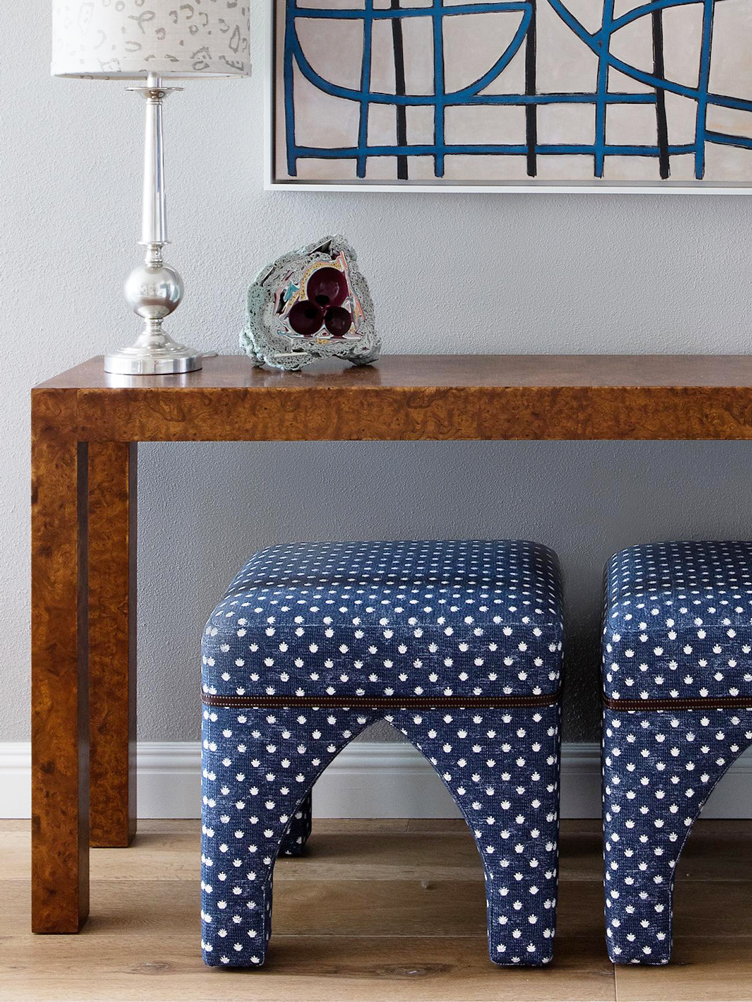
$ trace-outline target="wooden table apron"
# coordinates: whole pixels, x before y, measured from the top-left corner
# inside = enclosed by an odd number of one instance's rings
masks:
[[[39,385],[32,392],[32,929],[41,933],[77,933],[88,915],[88,846],[127,846],[135,833],[136,455],[137,442],[178,441],[457,440],[748,440],[752,438],[752,356],[385,356],[377,365],[360,369],[327,362],[296,374],[256,369],[241,355],[208,359],[201,371],[182,376],[114,378],[105,374],[99,357]]]

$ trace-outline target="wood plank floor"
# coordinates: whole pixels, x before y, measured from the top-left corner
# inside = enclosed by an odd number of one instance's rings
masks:
[[[559,924],[555,964],[545,970],[497,969],[486,959],[484,886],[479,857],[462,821],[318,821],[305,859],[282,859],[276,870],[274,934],[266,968],[253,971],[206,969],[199,958],[198,821],[146,821],[132,848],[92,851],[92,915],[80,936],[32,936],[29,932],[29,822],[0,821],[0,1000],[10,1002],[138,1002],[142,1000],[249,1002],[575,1002],[752,1002],[752,821],[700,821],[681,860],[676,896],[675,963],[666,968],[614,968],[607,962],[603,933],[599,823],[565,821],[562,834]]]

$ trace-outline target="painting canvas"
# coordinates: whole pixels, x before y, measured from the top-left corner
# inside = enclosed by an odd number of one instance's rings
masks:
[[[273,184],[412,186],[625,186],[661,188],[752,187],[752,0],[401,0],[276,0],[272,36],[272,117],[270,178]]]

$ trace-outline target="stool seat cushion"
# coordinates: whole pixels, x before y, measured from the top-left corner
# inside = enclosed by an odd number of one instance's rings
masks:
[[[665,542],[630,547],[615,554],[608,565],[603,645],[603,693],[610,700],[705,700],[752,697],[752,541],[704,542]]]
[[[256,553],[239,572],[207,622],[202,642],[202,680],[205,693],[221,695],[419,697],[540,695],[559,690],[563,628],[560,577],[556,555],[544,546],[527,541],[416,541],[284,544]]]

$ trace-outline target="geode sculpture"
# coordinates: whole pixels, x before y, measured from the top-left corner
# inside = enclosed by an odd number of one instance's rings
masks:
[[[342,236],[331,236],[286,254],[260,271],[249,290],[247,302],[247,324],[240,336],[240,345],[256,365],[268,364],[279,369],[297,370],[318,358],[338,357],[359,365],[373,363],[380,354],[380,340],[376,334],[373,304],[365,278],[359,270],[355,251]]]

